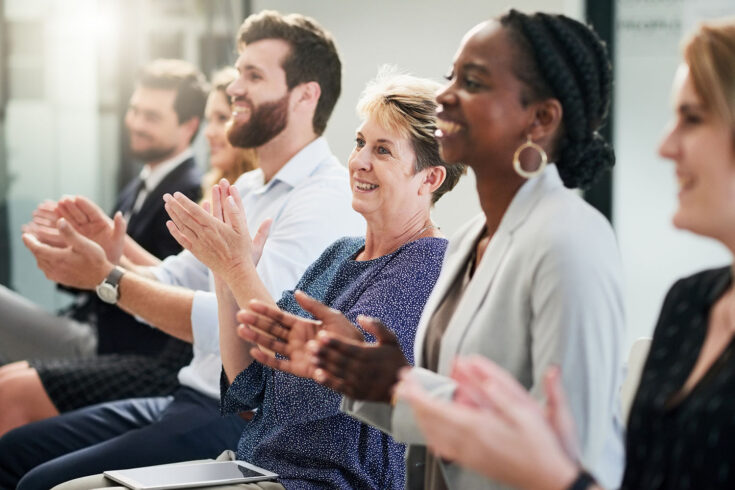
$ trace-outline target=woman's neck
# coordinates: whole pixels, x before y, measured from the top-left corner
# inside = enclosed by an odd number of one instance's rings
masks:
[[[394,217],[378,221],[368,218],[364,250],[358,255],[357,260],[371,260],[391,253],[407,243],[422,238],[432,236],[441,236],[438,227],[432,224],[428,210],[402,219]]]
[[[478,176],[476,180],[476,186],[478,193],[481,207],[486,219],[486,235],[489,237],[493,236],[515,195],[526,180],[520,178],[514,179],[505,179],[494,177],[488,177],[482,178]]]

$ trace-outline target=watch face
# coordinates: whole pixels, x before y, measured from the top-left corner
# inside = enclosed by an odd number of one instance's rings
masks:
[[[105,282],[96,287],[96,291],[99,298],[106,303],[115,304],[118,299],[118,288],[110,284]]]

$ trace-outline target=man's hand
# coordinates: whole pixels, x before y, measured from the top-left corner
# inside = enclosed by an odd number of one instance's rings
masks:
[[[22,233],[28,233],[36,237],[40,242],[53,247],[65,247],[66,243],[60,234],[56,226],[56,222],[60,216],[58,212],[57,202],[46,200],[39,204],[32,214],[32,220],[21,227]]]
[[[119,211],[115,214],[114,219],[110,219],[94,202],[82,196],[63,197],[58,204],[58,211],[61,217],[65,218],[80,234],[95,242],[103,248],[108,260],[114,264],[118,264],[122,255],[127,224]]]
[[[50,280],[72,287],[80,289],[92,290],[107,276],[114,266],[106,257],[104,251],[99,245],[78,233],[63,218],[58,220],[57,226],[62,237],[68,245],[62,248],[56,248],[40,242],[34,235],[24,233],[22,237],[24,243],[35,256],[38,266]]]

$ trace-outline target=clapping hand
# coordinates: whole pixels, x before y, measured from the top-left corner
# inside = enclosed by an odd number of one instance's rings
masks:
[[[43,200],[32,213],[32,220],[21,227],[22,232],[34,236],[39,242],[53,247],[62,248],[67,245],[57,228],[57,221],[60,216],[56,202],[49,200]]]
[[[476,357],[466,360],[456,360],[452,375],[458,385],[454,401],[440,400],[426,393],[408,369],[404,371],[396,391],[398,396],[410,403],[429,448],[440,457],[469,468],[491,478],[519,488],[534,489],[568,487],[578,473],[576,443],[571,416],[562,391],[558,368],[552,368],[545,377],[544,386],[547,396],[546,410],[508,373],[488,359]]]
[[[211,203],[201,207],[179,192],[164,195],[165,207],[171,218],[167,223],[168,229],[180,245],[189,251],[216,274],[228,282],[240,280],[243,268],[254,267],[260,258],[272,220],[268,219],[262,223],[253,239],[251,239],[246,220],[245,212],[238,191],[223,178],[218,185],[213,186]]]
[[[116,212],[112,220],[94,202],[82,196],[63,197],[58,204],[58,211],[61,217],[65,218],[79,233],[93,241],[102,247],[109,261],[114,264],[119,264],[123,251],[127,224],[120,211]]]
[[[33,235],[25,232],[22,237],[24,243],[34,255],[38,266],[50,280],[75,288],[91,290],[108,275],[113,266],[107,259],[104,251],[99,245],[78,233],[65,219],[61,218],[57,223],[60,236],[67,245],[63,247],[55,247],[41,242]]]
[[[305,378],[314,378],[316,367],[313,362],[314,351],[317,347],[315,340],[317,333],[322,329],[354,340],[363,340],[363,335],[342,313],[323,304],[301,291],[296,291],[294,295],[298,303],[317,320],[308,319],[285,312],[274,306],[258,301],[252,301],[247,310],[241,310],[236,317],[241,324],[238,329],[238,336],[261,347],[253,348],[250,352],[254,359],[267,366]],[[272,351],[284,358],[280,358],[267,354]]]
[[[395,333],[386,326],[379,319],[360,315],[357,320],[364,330],[375,337],[376,342],[372,343],[339,335],[324,329],[317,334],[318,343],[314,349],[316,370],[313,378],[320,383],[336,391],[355,399],[384,402],[390,401],[393,388],[397,381],[400,369],[409,365],[402,351]]]

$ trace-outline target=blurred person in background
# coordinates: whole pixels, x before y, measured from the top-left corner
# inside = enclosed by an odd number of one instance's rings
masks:
[[[109,299],[86,291],[77,291],[79,298],[66,315],[53,316],[3,288],[0,292],[0,311],[4,312],[0,325],[0,350],[3,356],[12,359],[30,359],[11,363],[0,368],[0,435],[17,426],[103,401],[134,394],[165,395],[177,387],[176,372],[192,358],[190,345],[140,322],[133,316],[108,303]],[[207,95],[206,80],[191,63],[179,60],[156,60],[145,66],[140,75],[125,117],[131,154],[145,164],[139,176],[129,183],[120,194],[113,221],[96,208],[104,224],[116,223],[108,232],[106,226],[96,228],[111,236],[127,233],[130,241],[136,241],[142,254],[162,258],[181,250],[166,228],[167,216],[162,198],[163,194],[179,191],[196,199],[200,194],[201,177],[190,145],[199,130]],[[49,246],[62,248],[68,246],[57,228],[57,219],[67,211],[63,200],[58,203],[46,203],[40,207],[35,221],[24,230]],[[95,232],[94,225],[84,218],[84,226]]]

